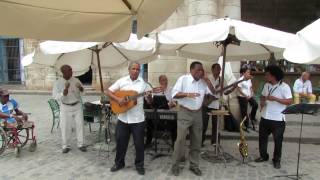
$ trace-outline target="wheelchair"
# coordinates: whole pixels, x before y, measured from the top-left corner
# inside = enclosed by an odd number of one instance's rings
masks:
[[[35,127],[33,122],[31,121],[26,121],[19,123],[15,125],[7,123],[5,119],[4,118],[0,125],[0,155],[7,149],[14,149],[16,157],[20,157],[21,151],[22,148],[27,144],[29,140],[31,140],[30,147],[29,145],[29,150],[30,152],[34,152],[36,150],[37,144],[36,138],[34,134],[34,129]]]

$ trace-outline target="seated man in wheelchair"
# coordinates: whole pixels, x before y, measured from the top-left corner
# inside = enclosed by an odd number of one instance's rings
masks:
[[[12,98],[9,97],[9,92],[6,90],[1,90],[0,88],[0,120],[1,124],[4,123],[13,127],[16,127],[21,124],[22,125],[26,120],[27,122],[28,118],[27,114],[26,114],[20,110],[17,101]]]

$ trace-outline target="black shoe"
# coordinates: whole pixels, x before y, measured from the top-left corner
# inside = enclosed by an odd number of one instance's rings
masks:
[[[83,152],[87,152],[87,148],[84,146],[82,146],[78,148],[79,150]]]
[[[273,165],[275,169],[280,169],[281,167],[280,161],[273,161]]]
[[[177,165],[173,165],[171,169],[172,173],[174,176],[178,176],[180,172],[179,166]]]
[[[260,163],[261,162],[268,161],[268,158],[264,158],[260,157],[256,159],[255,158],[255,162]]]
[[[191,167],[190,165],[189,170],[192,171],[195,175],[199,176],[203,175],[202,174],[201,170],[197,167]]]
[[[144,167],[136,167],[136,169],[139,175],[144,175],[145,174],[145,170]]]
[[[71,150],[68,146],[67,148],[63,148],[62,151],[62,153],[67,153]]]
[[[110,170],[111,172],[115,172],[125,167],[123,166],[125,165],[116,165],[116,164],[112,166]]]

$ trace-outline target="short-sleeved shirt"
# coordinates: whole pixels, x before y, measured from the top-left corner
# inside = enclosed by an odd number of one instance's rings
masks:
[[[251,97],[252,95],[252,90],[251,92],[252,84],[252,83],[250,79],[249,80],[243,81],[242,82],[238,84],[238,86],[240,89],[245,95],[246,96],[244,96],[238,92],[238,96],[245,97],[249,97],[247,96]],[[244,78],[243,76],[239,78],[239,81],[243,80]]]
[[[64,104],[72,104],[77,102],[81,102],[81,96],[83,93],[76,87],[78,83],[82,86],[80,80],[74,77],[72,77],[68,80],[63,79],[65,78],[60,78],[55,82],[52,95],[56,99],[60,102]],[[65,96],[64,97],[63,92],[65,88],[65,83],[68,82],[70,83],[69,91],[68,89],[68,94]]]
[[[16,100],[12,99],[11,97],[8,102],[5,104],[0,103],[0,110],[1,112],[9,115],[14,113],[14,110],[19,108],[19,106]],[[7,118],[7,122],[9,123],[13,123],[17,121],[13,118]],[[3,119],[0,119],[0,121],[3,121]]]
[[[119,90],[133,90],[137,92],[138,93],[143,93],[143,92],[151,90],[151,87],[140,77],[139,76],[136,80],[132,81],[129,75],[118,80],[112,85],[108,88],[111,92],[115,92]],[[143,98],[145,97],[138,97],[137,100],[137,104],[132,108],[125,112],[118,115],[118,119],[123,122],[128,124],[137,123],[143,122],[145,119],[143,107]]]
[[[294,84],[293,91],[295,93],[312,93],[312,85],[310,80],[306,80],[304,83],[301,78],[300,78],[296,80]]]
[[[219,100],[213,100],[207,107],[215,109],[219,109],[220,103],[219,104],[220,93],[216,93],[212,95],[214,96]],[[216,87],[220,85],[221,78],[220,77],[216,78],[215,78],[212,76],[210,76],[209,79],[213,86],[216,90],[220,89],[220,87],[216,88]]]
[[[204,95],[207,94],[212,94],[207,85],[205,81],[201,79],[197,81],[193,78],[191,74],[180,76],[173,88],[172,93],[172,95],[173,99],[175,95],[180,92],[183,93],[199,93],[200,95],[199,97],[193,98],[186,97],[177,99],[178,100],[178,104],[189,109],[193,110],[197,110],[201,108],[204,99]]]
[[[154,93],[154,95],[165,95],[167,100],[170,102],[171,102],[173,98],[172,97],[172,87],[167,87],[167,88],[164,92]]]
[[[264,108],[262,110],[261,116],[266,119],[277,121],[284,121],[285,119],[285,117],[283,113],[282,112],[286,107],[286,105],[279,103],[280,102],[266,100],[266,104]],[[288,99],[292,98],[292,94],[289,85],[283,82],[279,83],[275,84],[277,85],[273,85],[269,83],[267,83],[265,84],[262,92],[262,96],[266,96],[265,97],[269,95],[274,96],[281,99]]]

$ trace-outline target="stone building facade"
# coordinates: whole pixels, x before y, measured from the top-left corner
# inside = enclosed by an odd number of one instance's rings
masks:
[[[193,25],[205,22],[208,22],[214,19],[225,17],[227,16],[234,19],[241,19],[241,0],[185,0],[184,2],[166,22],[156,30],[158,31],[175,28],[183,26]],[[156,84],[158,80],[158,76],[162,74],[166,74],[169,80],[169,84],[173,85],[178,77],[183,74],[189,71],[189,65],[195,59],[188,59],[179,57],[165,56],[161,56],[159,60],[152,62],[148,64],[148,79],[152,84]],[[233,71],[237,73],[240,66],[239,62],[232,63]],[[210,72],[210,68],[214,61],[212,62],[202,62],[205,66],[206,71]]]
[[[261,0],[184,0],[184,1],[168,19],[168,20],[152,33],[148,34],[151,38],[154,37],[154,32],[169,29],[206,22],[219,18],[227,17],[235,19],[241,19],[245,21],[252,22],[281,30],[294,33],[313,21],[320,17],[320,0],[308,0],[308,4],[303,0],[271,0],[267,1]],[[188,72],[190,63],[195,59],[188,59],[180,57],[162,56],[157,60],[152,62],[147,65],[147,72],[148,81],[157,87],[159,74],[167,74],[171,87],[179,76]],[[50,67],[33,64],[25,68],[25,81],[27,89],[52,89],[53,83],[59,75],[58,71]],[[115,80],[127,73],[127,67],[113,69],[102,69],[103,83],[107,86]],[[97,67],[91,67],[92,71],[92,88],[99,90],[100,85]],[[24,43],[25,45],[25,54],[30,53],[39,43],[38,41],[26,39]],[[229,102],[231,110],[236,117],[240,117],[237,99],[233,96]],[[240,62],[232,62],[231,68],[237,78]],[[211,62],[203,62],[206,71],[210,73],[210,67],[215,61]]]
[[[157,31],[201,23],[210,21],[214,19],[227,16],[232,18],[239,19],[241,18],[240,0],[185,0],[164,24],[155,31]],[[189,64],[195,60],[189,59],[177,57],[162,57],[158,60],[148,64],[148,80],[151,84],[156,85],[160,74],[166,74],[169,78],[170,85],[174,83],[178,76],[187,72]],[[34,64],[25,67],[25,81],[27,89],[51,89],[53,83],[59,75],[56,69],[46,66]],[[103,82],[107,85],[111,83],[111,82],[127,73],[127,68],[125,67],[115,69],[102,69]],[[39,41],[29,39],[25,39],[24,42],[25,46],[24,50],[25,54],[32,52],[35,47],[39,44]],[[96,67],[92,67],[92,87],[99,90],[98,72]],[[233,63],[234,69],[238,69],[240,63]],[[209,68],[212,63],[205,63],[206,70],[209,70]],[[150,36],[152,37],[152,32]]]
[[[228,17],[256,23],[277,29],[294,33],[313,21],[320,17],[320,0],[310,0],[306,1],[302,0],[271,0],[267,1],[261,0],[185,0],[164,24],[159,27],[155,32],[167,29],[207,22],[217,18]],[[190,63],[195,60],[178,57],[161,56],[161,58],[148,64],[147,73],[148,81],[156,86],[159,74],[166,74],[169,78],[170,85],[173,85],[178,76],[187,72]],[[25,81],[27,89],[52,89],[52,83],[59,75],[57,71],[51,67],[47,67],[33,64],[25,68]],[[109,84],[116,79],[127,73],[127,67],[115,69],[102,69],[103,81],[105,84]],[[39,41],[26,39],[24,41],[24,54],[28,54],[38,45]],[[92,66],[92,87],[98,89],[99,85],[97,68]],[[237,76],[240,64],[238,61],[231,64],[236,76]],[[206,71],[209,71],[210,65],[214,62],[204,62]],[[151,32],[150,37],[155,36]]]

